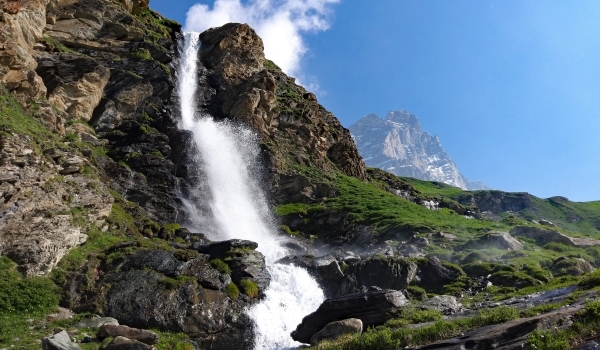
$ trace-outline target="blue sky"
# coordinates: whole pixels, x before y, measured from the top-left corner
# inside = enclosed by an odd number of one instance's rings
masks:
[[[295,33],[302,41],[302,47],[287,48],[282,45],[274,45],[270,52],[278,58],[277,48],[284,54],[296,50],[298,63],[282,63],[304,83],[316,91],[320,102],[348,126],[371,111],[383,117],[390,110],[404,109],[416,115],[425,131],[439,136],[443,146],[467,178],[504,191],[525,191],[544,198],[560,194],[576,201],[600,200],[600,5],[600,1],[590,0],[569,1],[499,0],[408,1],[402,0],[276,0],[295,5],[321,3],[321,7],[308,9],[303,15],[314,15],[324,22],[324,26],[300,29]],[[187,10],[194,4],[205,4],[204,15],[215,15],[212,1],[179,0],[175,1],[152,0],[149,6],[168,17],[185,24]],[[257,15],[247,19],[259,27],[269,20]],[[249,12],[253,5],[243,0],[241,11]],[[226,4],[240,0],[219,0]]]

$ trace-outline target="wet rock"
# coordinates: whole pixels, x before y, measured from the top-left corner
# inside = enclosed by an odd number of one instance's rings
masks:
[[[578,347],[577,350],[600,350],[600,346],[597,341],[591,340],[589,341],[588,341]]]
[[[67,332],[64,330],[51,336],[46,337],[42,339],[42,349],[47,350],[81,350],[81,347],[76,344],[72,342]]]
[[[328,324],[321,330],[313,335],[310,340],[310,345],[316,346],[320,341],[325,340],[334,340],[344,335],[349,334],[361,334],[363,329],[363,325],[361,320],[354,318],[338,321],[332,322]]]
[[[394,308],[406,304],[408,301],[400,291],[383,290],[345,296],[340,298],[328,299],[323,302],[316,311],[303,318],[302,323],[290,334],[294,340],[304,343],[310,343],[311,337],[325,327],[329,323],[350,318],[355,318],[360,319],[365,327],[380,325],[384,323],[387,312]]]
[[[121,336],[130,339],[139,341],[146,344],[151,345],[158,343],[159,339],[158,335],[152,331],[140,329],[133,328],[123,325],[110,325],[106,324],[101,326],[97,334],[98,338],[103,339],[107,337],[114,337]]]
[[[251,250],[255,250],[258,246],[258,243],[246,240],[236,239],[221,241],[217,242],[207,245],[195,245],[196,249],[201,253],[210,255],[215,258],[223,258],[230,253],[235,250],[244,251]]]

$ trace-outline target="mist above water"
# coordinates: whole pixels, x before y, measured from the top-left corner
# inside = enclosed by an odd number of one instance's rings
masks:
[[[198,55],[200,44],[198,33],[189,32],[184,34],[183,42],[180,46],[181,60],[178,72],[178,88],[181,114],[180,128],[192,132],[197,151],[191,158],[202,172],[199,176],[205,178],[206,184],[195,189],[194,195],[183,199],[188,218],[187,226],[196,231],[206,233],[211,240],[247,239],[258,243],[258,250],[264,255],[272,280],[264,300],[247,310],[248,314],[255,323],[255,349],[290,349],[301,345],[291,339],[290,333],[301,321],[303,317],[316,309],[324,299],[323,294],[315,280],[303,268],[274,264],[276,260],[286,255],[288,251],[279,245],[265,195],[259,185],[257,176],[259,148],[256,136],[249,128],[229,122],[217,122],[211,116],[198,114],[195,100],[198,77]],[[205,203],[199,203],[189,198],[202,198]]]

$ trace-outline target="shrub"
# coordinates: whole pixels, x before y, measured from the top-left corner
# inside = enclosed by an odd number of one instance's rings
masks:
[[[582,288],[589,289],[600,286],[600,270],[596,270],[596,271],[585,277],[579,284]]]
[[[407,290],[411,299],[419,300],[423,300],[427,298],[427,294],[425,290],[423,288],[416,286],[408,286]]]
[[[227,263],[219,259],[214,259],[209,262],[209,264],[223,274],[230,274],[231,272],[231,270]]]
[[[226,293],[231,299],[236,300],[238,299],[240,293],[238,287],[233,283],[229,283],[226,287],[225,289]]]
[[[146,49],[142,48],[138,48],[132,52],[132,57],[136,59],[145,60],[152,60],[152,57],[150,52]]]
[[[239,283],[241,288],[244,293],[245,294],[252,298],[254,298],[258,297],[259,293],[259,291],[257,283],[248,279],[242,279]]]

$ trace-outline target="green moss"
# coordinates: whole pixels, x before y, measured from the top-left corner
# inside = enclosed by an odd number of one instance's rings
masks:
[[[237,300],[239,296],[239,292],[240,293],[238,288],[234,283],[230,283],[225,287],[225,291],[229,298],[234,299],[232,300]]]
[[[76,55],[82,55],[82,54],[65,46],[63,43],[56,39],[51,37],[42,37],[42,41],[47,45],[51,52],[57,52],[55,51],[68,53]]]
[[[247,279],[242,279],[239,283],[243,293],[247,295],[252,298],[257,298],[259,294],[259,289],[257,283],[251,280]]]
[[[223,261],[219,259],[214,259],[210,261],[209,264],[223,274],[230,274],[231,272],[231,270],[228,264]]]
[[[197,282],[196,278],[192,276],[180,275],[175,278],[165,277],[158,281],[159,284],[164,286],[167,289],[172,290],[180,288],[185,285],[188,284],[197,284]]]
[[[131,54],[131,55],[134,59],[143,60],[152,60],[152,58],[151,54],[148,49],[142,48],[137,48],[139,49],[135,49]]]
[[[171,224],[164,225],[161,229],[159,233],[159,237],[163,239],[169,240],[173,239],[175,232],[181,228],[179,224],[175,223],[171,223]]]
[[[427,294],[425,290],[422,288],[417,286],[411,285],[407,287],[407,290],[411,299],[418,300],[424,300],[427,298]]]
[[[410,324],[416,324],[442,320],[442,313],[436,310],[420,309],[415,308],[411,306],[407,306],[405,307],[401,307],[394,312],[391,319],[386,322],[384,326],[391,327],[399,327]]]

